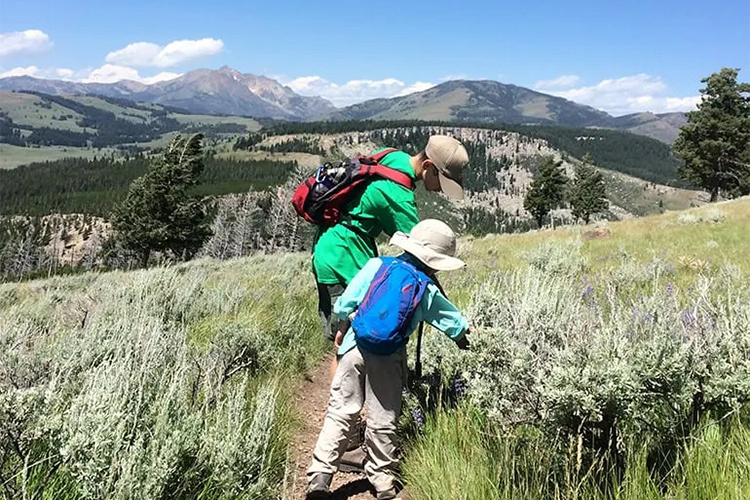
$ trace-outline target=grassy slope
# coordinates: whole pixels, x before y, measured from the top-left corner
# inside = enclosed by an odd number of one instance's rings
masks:
[[[447,121],[453,118],[452,108],[465,105],[470,95],[466,89],[457,89],[442,96],[440,100],[429,100],[420,95],[415,96],[405,100],[385,111],[375,115],[370,119],[379,120],[409,120],[413,119],[424,120],[443,120]]]
[[[644,263],[656,257],[678,264],[680,257],[690,257],[708,261],[715,267],[728,262],[739,266],[743,272],[750,272],[750,259],[746,252],[750,245],[750,197],[737,200],[709,205],[682,212],[670,212],[660,215],[594,225],[564,227],[560,229],[499,236],[491,236],[471,241],[471,250],[466,257],[471,267],[504,271],[510,270],[526,265],[526,254],[544,243],[556,245],[572,241],[582,241],[581,253],[589,259],[593,272],[607,272],[618,265],[617,256],[626,254]],[[688,214],[709,217],[715,215],[719,222],[691,222]]]
[[[34,127],[47,127],[56,129],[69,130],[76,132],[82,132],[83,128],[77,125],[77,121],[81,119],[82,115],[58,104],[52,103],[49,108],[39,106],[44,101],[36,95],[0,90],[0,111],[6,112],[13,122],[20,125],[28,125]],[[58,119],[63,116],[72,116],[63,121]]]
[[[664,210],[684,210],[688,208],[705,204],[708,200],[706,193],[701,191],[678,188],[653,183],[625,174],[601,168],[607,187],[607,197],[613,204],[625,208],[633,214],[639,216],[656,214]]]
[[[170,305],[170,319],[162,319],[167,329],[173,320],[185,330],[183,341],[200,363],[205,354],[218,355],[225,340],[240,341],[248,328],[252,332],[254,345],[272,344],[281,354],[268,356],[272,362],[247,381],[249,394],[254,394],[260,382],[278,378],[279,373],[297,373],[322,353],[314,311],[315,293],[309,269],[309,255],[299,255],[261,256],[225,262],[200,261],[181,266],[123,273],[92,274],[0,286],[0,321],[18,334],[28,334],[21,325],[45,323],[52,333],[49,342],[64,342],[68,335],[92,335],[88,324],[125,318],[135,310],[144,311],[166,300]],[[656,256],[676,266],[674,279],[678,286],[687,286],[700,276],[714,272],[724,263],[733,263],[745,273],[750,272],[750,261],[746,253],[750,236],[750,198],[699,208],[683,214],[674,213],[598,226],[460,240],[459,253],[468,263],[467,270],[446,274],[444,281],[449,293],[457,303],[466,307],[470,297],[492,274],[527,267],[528,255],[544,247],[564,247],[572,242],[581,241],[581,255],[588,260],[590,274],[609,274],[623,265],[622,255],[627,255],[639,263],[647,263]],[[102,316],[114,305],[105,301],[135,286],[128,308],[115,308],[115,317],[111,320]],[[174,284],[167,295],[157,286],[139,291],[138,285],[143,279]],[[679,262],[682,256],[708,261],[709,269],[697,270]],[[8,345],[29,345],[31,350],[20,354],[28,355],[48,340],[36,338],[26,343]],[[276,439],[282,444],[289,429],[280,425]],[[477,456],[485,468],[492,470],[491,456]],[[253,406],[249,405],[238,411],[251,413]],[[82,322],[78,312],[92,318]],[[277,479],[281,476],[278,470],[269,477]],[[281,400],[279,408],[291,403]],[[473,437],[466,434],[469,446]],[[699,221],[700,217],[717,222]],[[6,355],[19,354],[11,349]],[[473,471],[480,478],[482,471]],[[177,292],[186,289],[186,295]]]
[[[107,156],[113,153],[118,153],[114,148],[103,148],[100,150],[93,148],[82,148],[63,146],[22,147],[6,144],[0,144],[0,169],[12,169],[22,165],[37,162],[53,161],[71,157],[91,159],[95,156],[98,157]]]
[[[548,258],[546,274],[573,273],[574,288],[564,292],[576,301],[586,283],[592,283],[596,294],[612,293],[623,303],[610,302],[624,319],[642,302],[663,296],[671,286],[679,300],[689,301],[696,289],[713,282],[717,294],[727,293],[727,275],[746,276],[750,273],[750,197],[685,211],[592,226],[462,240],[458,250],[467,263],[466,269],[442,277],[447,291],[460,306],[474,310],[477,295],[501,275],[530,267],[530,261]],[[575,471],[566,469],[569,483],[555,482],[560,489],[552,494],[545,486],[558,458],[547,448],[549,443],[530,434],[490,426],[486,418],[470,409],[460,408],[455,411],[439,411],[428,423],[421,438],[412,442],[403,467],[413,500],[485,499],[624,500],[702,499],[712,498],[743,499],[750,493],[750,454],[746,445],[750,435],[750,420],[726,422],[695,430],[663,486],[656,483],[647,470],[644,441],[638,442],[622,479],[616,479],[617,496],[605,497],[590,478],[575,479]],[[450,346],[435,351],[432,346],[440,340],[427,337],[427,361],[444,356],[438,363],[452,363]],[[531,302],[555,304],[555,297],[526,298],[511,303],[525,308]],[[507,321],[525,324],[524,310],[508,313]],[[523,285],[501,289],[499,293],[517,297],[524,291]],[[595,359],[595,333],[588,332],[590,355]],[[581,387],[585,387],[589,367],[580,365]],[[562,307],[553,321],[565,322]],[[742,314],[733,318],[720,316],[723,321],[741,321]],[[576,453],[575,444],[571,444],[574,465]],[[484,346],[481,334],[474,339]],[[717,362],[731,362],[719,356]],[[503,345],[495,348],[502,354]]]
[[[83,117],[79,113],[55,103],[50,104],[50,109],[39,106],[43,99],[35,95],[18,92],[0,91],[0,111],[6,111],[15,124],[83,132],[85,130],[75,123]],[[52,146],[44,146],[37,148],[24,148],[0,143],[0,168],[9,169],[33,162],[52,161],[67,157],[91,158],[112,152],[115,148],[109,148],[99,151],[83,148]],[[260,124],[251,118],[228,116],[215,116],[169,112],[167,117],[174,119],[181,124],[198,129],[203,126],[226,124],[237,124],[245,126],[249,132],[260,130]],[[150,123],[153,119],[148,111],[115,104],[94,96],[65,96],[69,99],[114,113],[117,118],[137,123]],[[151,148],[162,147],[169,142],[174,133],[169,133],[156,140],[146,143],[138,143],[137,146]],[[164,109],[158,104],[139,103],[140,106],[155,110]],[[64,121],[58,120],[60,116],[72,116]],[[95,129],[88,128],[89,133]]]
[[[143,110],[119,105],[95,96],[83,95],[85,96],[72,96],[68,98],[80,103],[114,113],[118,119],[122,119],[136,123],[149,123],[152,119],[150,111]],[[155,111],[161,109],[161,106],[145,103],[139,103],[139,106],[143,106]]]

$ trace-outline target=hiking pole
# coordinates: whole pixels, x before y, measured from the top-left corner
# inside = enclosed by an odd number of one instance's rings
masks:
[[[421,379],[422,375],[421,350],[421,346],[422,338],[424,327],[424,322],[420,322],[418,329],[417,340],[416,352],[415,367],[415,379],[417,380]]]
[[[422,338],[424,329],[424,322],[420,322],[418,329],[417,340],[416,352],[415,365],[415,379],[417,380],[421,379],[422,374],[421,351]],[[447,296],[442,286],[434,274],[429,276],[443,295],[447,298]]]

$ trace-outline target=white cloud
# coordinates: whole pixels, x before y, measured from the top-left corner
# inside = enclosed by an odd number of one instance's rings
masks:
[[[92,70],[86,78],[81,80],[85,83],[112,83],[123,80],[133,80],[137,81],[141,77],[136,69],[129,67],[111,64],[106,64],[97,69]]]
[[[615,115],[620,115],[638,112],[649,111],[656,113],[674,111],[691,111],[700,100],[700,96],[676,97],[669,97],[663,96],[669,88],[660,77],[656,77],[646,74],[638,74],[614,79],[605,79],[595,85],[578,87],[567,90],[548,91],[548,93],[603,110]]]
[[[162,72],[152,77],[147,77],[141,78],[141,82],[145,84],[151,84],[159,82],[171,80],[182,76],[182,73],[166,72]]]
[[[424,82],[418,81],[413,84],[405,88],[399,92],[396,96],[402,96],[417,92],[425,91],[435,86],[435,84],[428,82]]]
[[[693,96],[681,98],[673,98],[675,97],[666,98],[666,107],[665,111],[678,111],[695,110],[697,106],[701,101],[702,97],[700,96]]]
[[[40,72],[39,68],[35,66],[30,66],[26,67],[19,67],[13,68],[4,72],[0,73],[0,78],[12,77],[19,76],[38,76]]]
[[[125,66],[106,64],[98,68],[94,69],[85,77],[80,80],[85,83],[114,83],[123,80],[130,80],[148,84],[174,79],[182,75],[178,73],[163,72],[151,77],[141,77],[137,69]]]
[[[49,36],[43,31],[36,29],[24,30],[26,31],[0,33],[0,57],[21,54],[27,54],[40,52],[46,50],[52,46]]]
[[[416,82],[410,85],[394,78],[387,78],[380,80],[367,80],[363,79],[351,80],[343,84],[337,84],[329,81],[319,76],[304,76],[285,83],[294,91],[303,95],[324,97],[338,106],[344,106],[371,99],[398,96],[421,91],[435,85],[427,82]]]
[[[440,82],[444,82],[456,80],[465,80],[469,77],[465,74],[450,74],[440,78]]]
[[[151,84],[176,78],[182,74],[171,72],[161,72],[153,76],[142,77],[137,69],[125,66],[106,64],[98,68],[77,71],[67,68],[39,68],[35,66],[17,67],[0,73],[0,78],[19,76],[32,76],[38,78],[56,79],[89,83],[112,83],[123,80],[131,80],[147,84]]]
[[[90,70],[75,71],[68,68],[39,68],[36,66],[30,66],[26,67],[17,67],[0,73],[0,78],[16,76],[31,76],[36,78],[53,79],[72,81],[79,81],[90,73]]]
[[[582,81],[580,77],[572,74],[562,75],[556,78],[547,80],[539,80],[534,85],[534,89],[541,90],[547,89],[547,90],[568,88],[578,84]]]
[[[72,80],[74,79],[75,71],[71,69],[65,68],[59,68],[55,69],[55,74],[57,78],[64,80]]]
[[[109,63],[122,65],[145,66],[151,65],[162,49],[159,45],[153,43],[143,42],[139,42],[130,44],[123,48],[107,54],[105,61]]]
[[[164,47],[148,42],[139,42],[130,44],[123,48],[109,53],[104,60],[108,63],[122,66],[153,67],[169,67],[178,65],[191,60],[220,53],[225,46],[221,39],[204,38],[197,40],[179,40],[171,42]]]

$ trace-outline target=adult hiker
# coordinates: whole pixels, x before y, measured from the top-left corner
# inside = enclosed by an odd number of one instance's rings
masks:
[[[313,249],[313,270],[315,275],[319,300],[319,312],[325,336],[332,341],[337,330],[337,319],[331,314],[333,305],[354,276],[369,260],[377,255],[376,239],[382,231],[390,236],[399,231],[407,233],[419,222],[413,189],[388,179],[376,179],[369,182],[362,193],[351,201],[345,208],[346,214],[342,222],[321,230]],[[463,199],[462,171],[469,161],[467,151],[457,139],[443,135],[432,135],[424,150],[413,156],[401,151],[393,150],[381,157],[376,156],[379,164],[406,175],[412,181],[422,181],[427,191],[441,191],[452,198]]]
[[[295,194],[293,201],[298,212],[308,220],[321,225],[313,252],[313,268],[318,294],[318,308],[324,335],[332,341],[338,328],[338,320],[332,313],[333,305],[355,275],[369,260],[377,255],[376,238],[383,232],[390,236],[399,231],[407,233],[419,222],[414,192],[415,182],[421,180],[428,191],[440,191],[456,199],[463,198],[462,173],[468,162],[468,153],[462,144],[454,138],[443,135],[433,135],[429,139],[425,149],[413,156],[394,149],[386,149],[359,160],[385,167],[381,174],[357,179],[365,189],[342,182],[317,174],[302,184]],[[354,433],[347,453],[342,462],[342,467],[349,471],[362,471],[365,454],[360,446],[362,437],[360,433]],[[329,211],[332,200],[328,193],[326,183],[332,181],[332,185],[345,188],[332,190],[337,194],[332,198],[342,204]],[[318,186],[324,190],[323,202],[311,198]],[[323,216],[335,212],[339,217],[332,226]],[[331,360],[330,377],[334,377],[337,361],[336,357]],[[353,192],[354,197],[344,196],[346,192]]]
[[[442,221],[428,219],[417,224],[408,235],[397,231],[389,242],[403,249],[404,253],[397,257],[373,258],[358,272],[334,305],[333,313],[347,325],[350,318],[352,327],[336,332],[336,343],[340,360],[331,386],[328,410],[314,452],[308,475],[307,500],[327,498],[331,481],[363,407],[367,413],[365,440],[367,458],[364,469],[368,479],[376,490],[378,500],[398,499],[396,439],[396,426],[402,403],[402,392],[406,379],[406,343],[411,332],[423,321],[442,331],[462,349],[469,348],[467,320],[443,294],[436,282],[435,272],[460,269],[465,263],[455,257],[456,237],[452,230]]]

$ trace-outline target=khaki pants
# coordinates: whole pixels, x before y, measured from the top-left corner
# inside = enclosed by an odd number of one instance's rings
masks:
[[[398,460],[396,453],[396,424],[401,409],[402,395],[406,374],[406,354],[405,347],[388,356],[380,356],[362,352],[356,347],[341,357],[332,383],[328,410],[314,452],[311,466],[308,470],[308,477],[318,473],[336,473],[342,455],[346,449],[348,441],[355,429],[363,405],[366,410],[367,424],[365,435],[365,444],[368,454],[365,470],[368,479],[378,492],[393,488]]]

